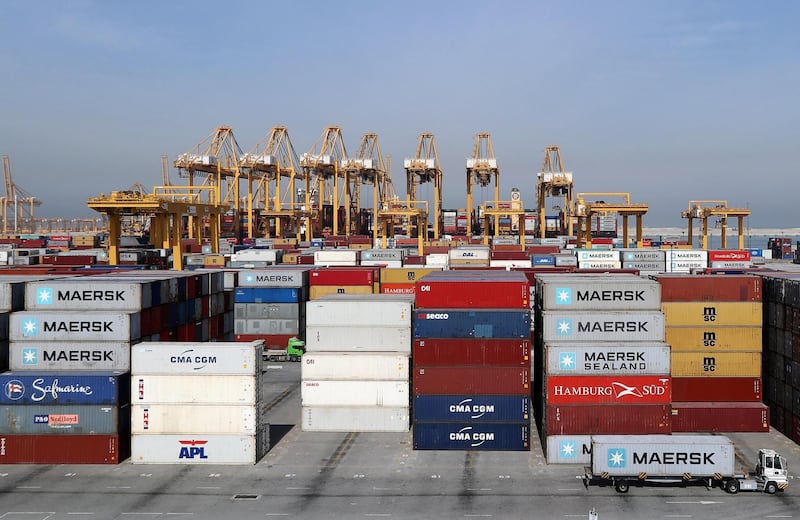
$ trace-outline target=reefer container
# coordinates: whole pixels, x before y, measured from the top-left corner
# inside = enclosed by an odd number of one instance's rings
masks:
[[[22,311],[9,314],[9,339],[16,341],[22,340],[35,341],[125,341],[138,340],[140,336],[141,317],[137,311],[131,313],[107,311],[96,311],[89,313],[85,311]]]
[[[24,404],[59,405],[116,405],[129,403],[129,375],[122,372],[21,372],[7,372],[0,374],[0,387],[4,390],[0,395],[0,404],[20,405]]]
[[[650,263],[648,262],[659,263],[663,269],[666,259],[666,252],[662,250],[642,249],[619,249],[621,262],[641,262]]]
[[[256,435],[260,421],[259,407],[250,405],[182,404],[156,404],[132,404],[131,409],[131,430],[133,434],[151,433],[155,434],[191,432],[196,433],[218,433],[244,435]]]
[[[26,284],[25,295],[25,306],[28,311],[43,310],[61,310],[68,311],[87,310],[110,311],[138,311],[153,304],[152,294],[154,282],[100,278],[91,277],[72,277],[64,279],[30,282]]]
[[[335,265],[348,265],[353,266],[357,265],[359,257],[359,250],[349,249],[330,249],[326,250],[322,250],[314,251],[314,264],[318,266]]]
[[[128,406],[118,407],[118,405],[95,405],[23,404],[18,405],[3,405],[0,409],[0,434],[49,435],[70,435],[123,434],[128,432],[126,416],[131,412]]]
[[[672,375],[690,377],[760,377],[762,368],[761,361],[761,352],[689,352],[679,351],[672,353]]]
[[[512,451],[530,451],[530,423],[518,423],[514,424],[496,423],[415,423],[413,429],[413,444],[415,450],[472,450],[489,451],[493,450]]]
[[[559,343],[545,345],[547,373],[551,375],[584,375],[647,374],[670,375],[670,346],[665,343],[637,343],[633,344],[617,343],[593,343],[576,343],[563,344]]]
[[[548,464],[590,464],[591,460],[591,435],[552,435],[546,437],[546,441],[543,443]]]
[[[736,327],[718,326],[713,321],[703,326],[691,327],[665,325],[665,342],[671,345],[673,351],[679,350],[698,351],[754,351],[761,350],[763,342],[761,326]]]
[[[143,374],[154,375],[190,374],[229,375],[256,375],[261,373],[262,355],[264,342],[260,340],[246,343],[232,342],[214,342],[208,343],[186,342],[144,342],[131,346],[131,371],[133,375]]]
[[[291,267],[293,268],[276,267],[276,268],[245,270],[240,271],[238,278],[238,286],[243,287],[277,287],[300,288],[308,285],[308,275],[309,267]]]
[[[262,393],[261,380],[261,374],[255,375],[209,375],[204,373],[197,375],[136,375],[131,378],[131,392],[132,402],[138,404],[162,403],[169,404],[221,404],[254,405],[260,402]]]
[[[304,354],[301,361],[301,380],[386,380],[409,381],[410,371],[409,355],[389,352],[382,353],[376,352],[355,353],[341,352],[319,352]]]
[[[531,344],[529,339],[460,338],[433,338],[431,339],[415,339],[413,347],[413,355],[414,365],[423,366],[491,365],[499,366],[510,365],[530,366]]]
[[[522,310],[488,309],[473,310],[433,309],[417,309],[415,313],[416,319],[414,326],[414,338],[526,338],[530,336],[530,309]]]
[[[367,326],[376,328],[381,327],[410,327],[412,322],[412,312],[414,304],[414,297],[405,295],[387,295],[381,294],[369,295],[335,294],[311,301],[306,304],[306,326],[351,326],[360,327]]]
[[[769,432],[769,408],[762,403],[752,402],[672,402],[672,432]]]
[[[414,394],[453,395],[464,394],[503,395],[528,395],[530,391],[530,368],[514,366],[510,367],[477,365],[473,366],[440,366],[420,367],[415,364],[412,379]]]
[[[661,303],[661,288],[657,282],[636,276],[595,276],[565,275],[537,276],[537,300],[543,310],[659,310]]]
[[[758,302],[667,302],[662,304],[665,323],[671,326],[701,326],[705,325],[728,326],[762,326],[762,304]]]
[[[22,310],[24,306],[26,281],[28,284],[33,280],[40,279],[41,277],[34,277],[22,275],[18,277],[14,276],[12,277],[5,275],[0,283],[0,312],[4,313]],[[0,264],[6,263],[0,257]]]
[[[575,250],[575,253],[579,262],[596,261],[620,261],[620,253],[615,250],[587,249]]]
[[[302,406],[372,406],[395,407],[406,407],[410,405],[409,386],[408,382],[402,381],[367,381],[327,380],[302,380],[301,385],[301,394]]]
[[[667,404],[671,402],[671,392],[670,377],[666,375],[620,375],[616,376],[548,376],[545,382],[547,404]]]
[[[722,276],[696,275],[659,275],[656,279],[662,286],[662,302],[685,301],[699,301],[718,302],[727,301],[750,302],[762,302],[762,281],[760,277],[747,275],[726,275]]]
[[[333,326],[307,326],[305,340],[306,352],[388,352],[411,353],[411,327],[379,327],[346,325],[342,326],[335,325]]]
[[[584,405],[548,405],[545,410],[544,431],[545,435],[606,434],[652,434],[663,433],[667,434],[671,432],[671,409],[669,404],[646,404],[632,405],[606,404]]]
[[[127,459],[130,453],[130,443],[131,439],[130,434],[116,435],[5,435],[0,440],[4,449],[0,449],[0,464],[117,464],[121,461]]]
[[[664,317],[661,312],[641,311],[632,311],[628,312],[618,311],[593,312],[589,311],[571,312],[544,311],[542,315],[542,340],[547,343],[586,341],[621,342],[629,341],[644,342],[664,342]]]
[[[329,432],[407,432],[410,426],[409,407],[344,406],[302,406],[302,431]]]
[[[531,419],[531,404],[528,395],[415,395],[413,403],[413,414],[415,424],[421,422],[482,422],[521,423]]]
[[[235,320],[234,327],[234,333],[239,334],[268,335],[298,335],[301,331],[303,321],[296,318],[294,319],[245,319]]]
[[[259,435],[213,434],[195,433],[158,435],[152,434],[134,434],[131,438],[131,463],[138,464],[200,464],[255,465],[269,450],[269,425],[264,425]]]
[[[421,308],[443,308],[526,309],[530,307],[529,299],[530,295],[528,279],[523,273],[508,271],[492,271],[470,270],[468,271],[443,271],[431,273],[416,283],[416,307]]]
[[[672,377],[672,394],[673,402],[705,402],[714,401],[729,402],[733,401],[744,402],[760,402],[762,398],[762,379],[758,377],[715,377],[711,379],[707,377]]]
[[[48,370],[61,371],[87,370],[104,371],[121,371],[126,372],[130,370],[130,342],[72,342],[68,343],[55,341],[47,342],[16,341],[9,343],[9,364],[11,370],[36,371]]]

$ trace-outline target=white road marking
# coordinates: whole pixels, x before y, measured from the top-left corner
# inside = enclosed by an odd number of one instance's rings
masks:
[[[289,516],[289,514],[287,513],[266,513],[266,516]]]
[[[282,369],[285,367],[278,365],[269,365],[265,368],[268,370]]]
[[[310,487],[286,487],[287,490],[304,490],[311,489]]]
[[[667,501],[666,504],[695,504],[708,505],[719,504],[723,502],[711,501]]]
[[[793,516],[789,515],[770,515],[765,518],[793,518]]]
[[[665,515],[665,518],[692,518],[692,515]]]
[[[17,486],[17,489],[41,489],[41,486]],[[15,513],[18,514],[39,514],[38,512],[30,513],[25,512],[23,513]]]
[[[90,512],[69,512],[66,514],[71,515],[93,515],[96,513]]]
[[[220,489],[220,487],[218,486],[197,486],[197,489]]]
[[[490,514],[465,514],[464,517],[492,517],[492,515]]]
[[[577,488],[558,488],[557,491],[569,491],[573,492],[578,491],[580,490]]]
[[[163,513],[157,512],[124,512],[120,514],[123,515],[140,515],[155,516],[159,516]]]
[[[171,516],[169,515],[176,516],[183,515],[188,516],[192,516],[195,514],[193,513],[166,513],[167,516]]]
[[[467,488],[467,491],[491,491],[491,488]]]
[[[392,515],[393,514],[385,513],[365,513],[364,516],[371,517],[391,517]]]
[[[400,490],[400,488],[384,487],[373,487],[372,489],[376,491],[383,491],[396,490]]]
[[[131,486],[106,486],[106,489],[131,489]]]

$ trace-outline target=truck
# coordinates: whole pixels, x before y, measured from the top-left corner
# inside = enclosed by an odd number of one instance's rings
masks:
[[[306,350],[304,341],[296,337],[292,337],[288,339],[286,350],[280,349],[272,349],[265,345],[263,356],[264,360],[273,361],[284,361],[299,362]]]
[[[711,488],[718,487],[731,494],[741,491],[758,491],[771,494],[782,492],[788,488],[788,472],[786,459],[771,449],[759,449],[758,461],[752,473],[736,469],[734,443],[727,437],[720,435],[609,435],[605,436],[593,436],[591,440],[591,466],[584,467],[584,475],[580,476],[585,486],[613,486],[618,493],[628,493],[630,486],[680,486],[701,485]]]

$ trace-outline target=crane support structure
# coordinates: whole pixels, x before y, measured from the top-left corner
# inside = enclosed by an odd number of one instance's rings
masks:
[[[475,209],[473,199],[473,185],[485,187],[494,182],[494,207],[498,209],[499,199],[499,170],[494,153],[490,133],[480,133],[475,136],[473,155],[466,163],[467,185],[467,235],[472,237],[472,223],[475,216]],[[498,228],[499,214],[493,213],[494,229]]]
[[[682,218],[688,219],[688,246],[693,246],[693,220],[697,219],[701,220],[701,249],[708,249],[708,221],[709,217],[713,217],[718,218],[721,231],[721,249],[727,249],[727,218],[736,216],[738,225],[738,249],[744,249],[744,218],[750,215],[750,210],[743,208],[729,208],[726,200],[691,200],[688,204],[688,210],[682,212]]]
[[[313,179],[314,191],[317,198],[317,217],[321,228],[331,227],[333,235],[338,235],[340,230],[340,223],[339,214],[340,204],[344,205],[344,226],[345,232],[349,237],[351,202],[351,185],[347,173],[340,168],[341,161],[347,157],[346,151],[340,127],[333,126],[324,128],[322,135],[309,152],[304,153],[300,158],[300,163],[305,176]],[[325,209],[326,205],[330,207],[331,214],[327,215]]]
[[[3,234],[6,235],[10,232],[15,234],[20,233],[34,233],[37,227],[34,208],[41,205],[41,201],[15,184],[12,178],[11,172],[10,159],[8,155],[2,155],[5,192],[0,202],[0,217],[2,217],[2,226]]]
[[[573,235],[573,222],[571,213],[573,204],[573,193],[574,189],[572,173],[565,171],[563,164],[559,147],[555,145],[546,146],[544,159],[541,169],[537,174],[537,207],[539,223],[539,238],[546,238],[546,202],[548,197],[558,197],[562,199],[559,207],[561,211],[558,233],[562,234]]]
[[[577,194],[575,203],[574,212],[578,220],[577,241],[577,247],[591,248],[591,219],[594,214],[619,214],[623,220],[623,241],[624,247],[628,247],[629,241],[629,235],[628,218],[633,215],[636,219],[636,248],[643,248],[642,216],[648,212],[649,208],[648,204],[630,203],[630,193],[622,192],[588,192]],[[606,202],[605,198],[622,198],[624,202]],[[596,200],[586,200],[591,196]]]
[[[518,235],[521,250],[525,251],[525,210],[517,205],[514,200],[509,201],[495,201],[495,207],[490,207],[487,203],[481,204],[481,210],[483,218],[483,244],[490,245],[490,234],[489,232],[491,219],[494,219],[495,236],[497,236],[498,222],[499,218],[505,216],[518,219],[519,224]]]
[[[414,211],[425,212],[426,221],[417,225],[419,235],[427,239],[427,219],[428,215],[432,216],[433,239],[438,241],[443,226],[442,215],[442,172],[433,133],[422,133],[419,137],[416,152],[413,158],[404,158],[404,166],[407,178],[407,208]],[[425,183],[432,183],[434,194],[433,208],[429,213],[427,204],[422,204],[418,198],[417,187]],[[407,233],[411,236],[411,219],[407,219],[408,226]]]
[[[373,240],[377,239],[378,233],[376,216],[382,201],[382,196],[381,192],[385,185],[385,179],[388,174],[379,143],[378,135],[374,133],[366,133],[362,137],[356,157],[347,157],[341,161],[341,167],[353,184],[352,198],[354,207],[359,211],[357,220],[359,227],[350,231],[360,235],[364,230],[359,226],[364,223],[361,200],[361,185],[372,185],[372,194]]]

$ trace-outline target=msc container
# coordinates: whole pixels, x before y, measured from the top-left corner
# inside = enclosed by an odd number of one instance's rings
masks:
[[[409,407],[342,406],[302,406],[302,431],[329,432],[407,432],[410,426]]]
[[[89,313],[82,311],[22,311],[9,314],[9,339],[15,341],[23,340],[36,341],[125,341],[138,340],[140,336],[141,318],[139,313],[133,313],[97,311]]]
[[[23,405],[3,405],[0,409],[0,434],[63,435],[116,434],[127,433],[128,428],[120,425],[127,424],[123,417],[131,411],[127,406],[120,408],[116,405],[90,405],[27,404]]]
[[[591,460],[591,435],[551,435],[546,437],[546,441],[543,443],[548,464],[590,464]]]
[[[611,476],[627,476],[645,473],[650,477],[679,475],[687,473],[697,477],[712,477],[716,474],[727,476],[734,475],[735,452],[733,443],[725,436],[654,435],[640,436],[613,435],[609,436],[597,435],[592,437],[592,472],[597,475],[607,473]],[[680,454],[688,455],[683,458]]]
[[[662,285],[662,302],[682,301],[735,302],[762,302],[762,282],[760,277],[747,275],[718,275],[714,276],[706,275],[660,275],[655,279]]]
[[[627,434],[638,435],[664,433],[671,433],[671,409],[669,404],[647,404],[625,405],[614,404],[576,405],[553,405],[547,404],[545,411],[544,428],[546,435],[607,434]]]
[[[761,352],[691,352],[679,351],[672,353],[672,372],[673,376],[696,377],[761,377]]]
[[[68,311],[85,310],[114,311],[138,311],[152,305],[150,282],[139,282],[128,280],[98,279],[92,277],[73,277],[65,279],[30,282],[26,284],[25,293],[25,306],[28,311],[41,310],[64,310]]]
[[[531,415],[531,405],[529,395],[414,395],[413,410],[414,423],[427,422],[464,422],[481,423],[486,422],[519,423],[530,421]]]
[[[60,371],[91,370],[100,371],[121,371],[126,372],[130,370],[130,342],[74,342],[68,343],[55,341],[45,342],[13,341],[9,345],[9,365],[11,370],[36,371],[49,370]]]
[[[7,372],[0,374],[0,388],[4,389],[0,395],[0,404],[15,405],[29,404],[46,405],[112,405],[127,404],[130,398],[129,389],[129,375],[122,372],[21,372]]]
[[[239,287],[266,287],[301,288],[308,285],[308,273],[310,268],[305,267],[289,268],[284,268],[276,268],[245,270],[239,271],[238,282]]]
[[[414,338],[525,338],[530,337],[530,309],[522,310],[488,309],[472,310],[434,309],[417,309],[415,313],[416,319],[414,326]]]
[[[413,429],[413,445],[415,450],[459,450],[482,451],[530,451],[530,426],[528,422],[520,424],[489,423],[415,423]]]
[[[302,406],[370,406],[393,407],[408,407],[410,402],[408,381],[378,381],[316,380],[302,380],[301,385],[301,394]]]
[[[4,435],[0,441],[3,447],[0,451],[0,464],[117,464],[121,461],[127,459],[130,453],[130,444],[131,438],[129,434],[113,435]]]
[[[479,270],[459,271],[451,271],[432,272],[416,284],[416,307],[421,308],[443,308],[526,309],[530,307],[529,299],[530,295],[528,279],[523,273],[507,271],[483,271]]]
[[[254,465],[269,451],[269,425],[265,425],[259,435],[235,435],[194,433],[157,435],[153,434],[134,434],[131,438],[131,464],[197,464]]]
[[[672,377],[672,397],[674,402],[708,402],[715,401],[730,402],[734,401],[741,402],[761,402],[763,392],[762,381],[761,377],[716,377],[712,378],[706,377]]]
[[[131,398],[133,403],[142,404],[158,403],[173,404],[221,404],[254,405],[260,402],[262,393],[261,384],[261,375],[209,375],[205,374],[197,375],[145,375],[139,374],[131,378]]]
[[[577,311],[568,312],[544,311],[542,315],[542,340],[547,343],[586,341],[619,342],[629,341],[644,342],[664,342],[664,317],[661,312],[641,311],[605,311],[601,312]]]
[[[739,327],[717,326],[713,321],[703,326],[691,327],[666,325],[665,330],[665,342],[671,345],[673,351],[685,350],[694,351],[757,351],[762,349],[762,327],[758,326]]]
[[[617,376],[548,376],[545,383],[547,404],[668,404],[671,400],[671,392],[670,377],[662,375],[621,375]]]
[[[307,287],[297,288],[269,287],[239,287],[234,290],[235,303],[296,303],[308,300]]]
[[[435,338],[431,339],[415,339],[412,352],[414,364],[418,366],[439,366],[482,365],[507,366],[513,365],[530,366],[531,344],[529,339],[500,339],[480,338],[468,339]]]
[[[762,326],[762,302],[711,302],[667,302],[662,304],[665,322],[670,326],[700,326],[705,325],[728,326]]]
[[[672,428],[673,432],[769,432],[769,407],[761,403],[735,402],[672,402]]]
[[[377,380],[408,381],[410,377],[410,362],[409,355],[390,352],[381,353],[377,352],[361,353],[333,352],[304,353],[301,362],[301,380]]]
[[[257,375],[261,373],[262,356],[264,342],[260,340],[246,343],[234,342],[213,342],[209,343],[185,342],[144,342],[131,346],[131,371],[134,376],[142,374],[155,375],[201,374],[206,375]]]
[[[473,366],[434,366],[424,367],[418,366],[415,361],[412,378],[414,394],[453,395],[473,394],[480,395],[528,395],[530,391],[530,369],[526,367],[509,367],[477,365]]]
[[[306,352],[372,352],[370,351],[411,353],[411,332],[410,327],[372,327],[366,326],[358,327],[350,325],[338,326],[307,326],[305,338]]]
[[[370,295],[335,294],[311,301],[306,304],[306,326],[345,326],[378,328],[379,327],[410,327],[412,322],[412,312],[414,305],[414,296],[398,295],[384,295],[380,294]]]
[[[564,274],[537,277],[537,298],[543,310],[660,310],[661,294],[660,285],[654,281],[634,276],[595,276],[589,277]]]
[[[218,433],[244,435],[255,435],[260,423],[259,408],[255,406],[241,405],[188,404],[156,404],[132,404],[131,409],[131,432],[134,434],[151,433],[155,434],[172,433],[178,434],[188,432],[193,434],[212,433]]]
[[[546,370],[549,375],[586,375],[644,374],[670,375],[670,346],[665,343],[638,343],[634,344],[614,343],[593,343],[586,344],[575,343],[545,345]]]

